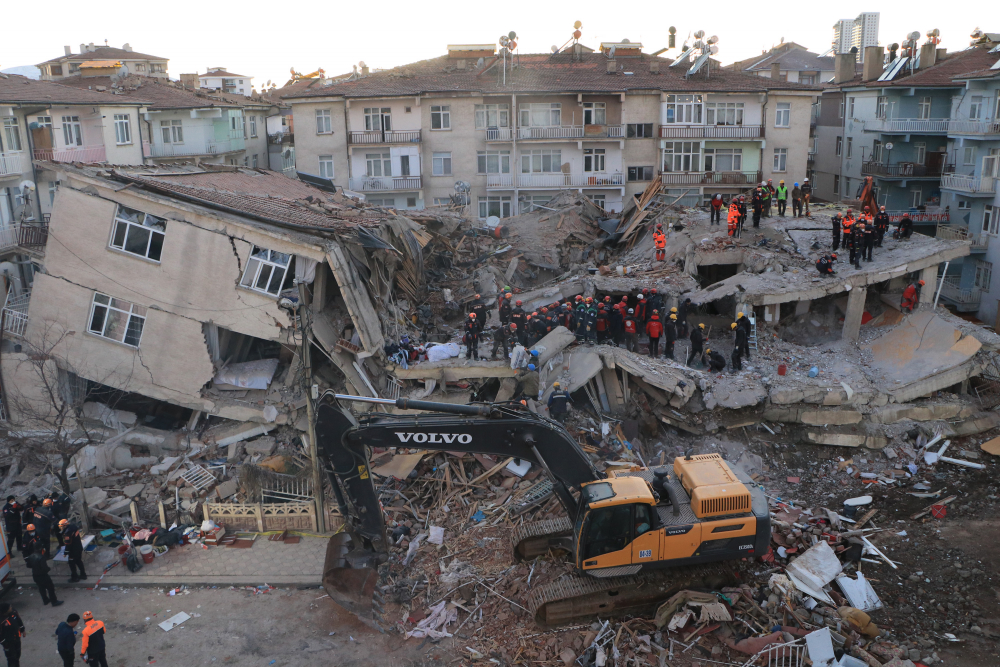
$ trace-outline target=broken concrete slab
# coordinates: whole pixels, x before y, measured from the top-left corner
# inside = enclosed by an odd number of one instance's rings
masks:
[[[854,447],[859,447],[863,446],[869,449],[881,449],[887,446],[888,442],[887,438],[880,436],[869,436],[857,434],[837,433],[833,433],[828,431],[816,432],[805,432],[804,438],[806,442],[833,446]]]
[[[768,397],[767,391],[759,382],[751,381],[748,386],[741,387],[737,386],[729,386],[718,384],[713,387],[711,392],[706,392],[704,396],[705,407],[711,410],[718,406],[730,409],[737,409],[757,405]]]
[[[574,392],[588,382],[604,368],[603,361],[597,353],[585,349],[564,354],[562,363],[556,364],[551,371],[546,364],[540,373],[540,381],[546,386],[542,398],[542,404],[546,402],[553,389],[552,382],[560,381],[561,388],[570,392]]]
[[[155,465],[150,468],[150,473],[154,475],[160,475],[165,474],[183,457],[165,457],[159,464]]]
[[[468,360],[462,357],[433,362],[424,362],[410,366],[405,369],[400,366],[389,365],[388,369],[400,380],[436,380],[440,384],[468,379],[516,377],[517,370],[510,368],[509,360],[504,361]]]
[[[91,506],[96,505],[104,501],[108,497],[108,493],[103,489],[99,487],[85,487],[82,491],[78,490],[72,494],[78,503],[82,502],[85,493],[87,505]]]
[[[276,438],[271,436],[265,436],[245,443],[245,450],[248,455],[257,455],[268,456],[272,454],[276,448]]]
[[[787,423],[799,423],[816,426],[821,425],[850,425],[860,423],[863,419],[863,415],[859,412],[852,410],[843,410],[837,409],[821,410],[796,407],[770,407],[764,411],[763,416],[765,420]]]
[[[237,442],[249,439],[259,435],[264,435],[277,427],[273,424],[257,424],[240,423],[218,429],[213,429],[206,437],[214,438],[217,446],[221,447],[225,447]]]
[[[124,495],[129,498],[134,498],[142,493],[146,486],[146,483],[139,483],[126,486],[122,489]]]
[[[214,490],[220,499],[225,499],[230,497],[236,493],[239,489],[239,482],[235,479],[230,479],[218,485]]]
[[[127,496],[124,496],[114,500],[106,507],[101,510],[106,513],[117,516],[122,516],[127,513],[132,502],[131,498]]]
[[[953,402],[942,402],[936,403],[926,402],[917,405],[896,403],[884,406],[870,413],[868,419],[874,423],[885,424],[893,424],[903,420],[922,421],[931,421],[957,419],[965,419],[974,414],[975,410],[971,405]]]
[[[537,364],[540,368],[570,345],[576,342],[576,336],[566,328],[561,326],[557,326],[529,349],[539,351],[538,360]]]

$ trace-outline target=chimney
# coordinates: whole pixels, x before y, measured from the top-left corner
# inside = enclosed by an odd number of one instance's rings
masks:
[[[80,46],[80,50],[79,52],[81,55],[87,52],[87,49],[86,44],[81,43]]]
[[[923,44],[920,48],[920,69],[922,70],[933,66],[936,62],[937,52],[936,45],[931,42]]]
[[[936,51],[936,62],[944,59],[947,53],[947,48],[937,48]]]
[[[617,71],[617,65],[616,60],[612,59],[608,59],[606,67],[606,74],[615,74]]]
[[[87,47],[88,52],[93,52],[97,49],[96,48],[94,43],[89,43]]]
[[[659,58],[653,57],[649,63],[649,70],[650,74],[659,74],[660,70],[660,62]]]
[[[773,62],[771,65],[770,78],[776,81],[780,79],[780,71],[781,67],[779,62]]]
[[[121,49],[127,52],[132,52],[133,50],[129,43],[125,43]]]
[[[72,51],[70,46],[66,45],[65,47],[64,45],[64,52],[66,56],[72,55]]]
[[[370,72],[370,68],[366,65],[364,65],[361,69],[362,76],[363,75],[368,75]]]
[[[837,54],[835,64],[835,71],[834,84],[840,84],[852,80],[855,75],[855,53],[846,53],[844,54]]]
[[[870,46],[865,48],[865,60],[863,66],[863,81],[872,81],[876,80],[882,75],[883,71],[884,49],[880,46]]]
[[[455,65],[457,70],[465,70],[466,68],[466,60],[464,59],[457,59]]]

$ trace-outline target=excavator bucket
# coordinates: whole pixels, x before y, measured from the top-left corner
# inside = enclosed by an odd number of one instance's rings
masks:
[[[333,536],[329,542],[324,566],[323,585],[332,600],[368,623],[373,620],[375,590],[378,578],[376,554],[357,547],[360,543],[347,532],[342,532]]]

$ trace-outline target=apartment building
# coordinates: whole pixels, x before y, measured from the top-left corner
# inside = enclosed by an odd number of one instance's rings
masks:
[[[218,90],[223,92],[248,96],[252,93],[252,77],[228,72],[226,67],[215,67],[198,76],[199,86],[203,88]]]
[[[857,48],[859,62],[865,63],[867,47],[878,46],[880,12],[863,12],[854,19],[843,19],[836,22],[833,27],[833,53],[838,54],[845,54],[850,53],[852,48]]]
[[[167,79],[169,59],[142,53],[135,52],[127,42],[120,48],[90,44],[80,44],[79,53],[73,53],[70,46],[64,46],[64,55],[38,64],[41,80],[57,81],[80,74],[81,70],[114,68],[119,73]]]
[[[817,54],[792,43],[788,48],[776,49],[757,58],[733,64],[738,70],[749,74],[780,80],[810,84],[820,84],[828,81],[834,77],[834,58]]]
[[[674,62],[642,53],[640,43],[606,43],[598,53],[572,47],[558,53],[510,55],[490,44],[450,45],[446,56],[373,73],[366,68],[347,77],[321,81],[282,96],[296,116],[296,169],[300,174],[325,179],[386,205],[410,209],[445,202],[467,183],[471,202],[481,217],[513,215],[544,203],[561,189],[576,189],[611,211],[620,211],[627,200],[658,178],[669,191],[698,200],[715,192],[737,192],[767,178],[796,178],[806,170],[810,108],[818,87],[702,67],[688,75],[692,62]]]

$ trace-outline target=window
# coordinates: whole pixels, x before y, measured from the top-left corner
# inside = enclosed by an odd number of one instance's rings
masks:
[[[417,198],[415,197],[407,197],[407,207],[410,208],[415,208],[417,205]]]
[[[431,106],[431,130],[446,130],[450,129],[450,106],[445,105],[443,106]]]
[[[585,545],[583,559],[589,559],[625,549],[631,541],[632,531],[632,505],[620,505],[592,510],[588,515],[585,529],[586,535],[583,541]]]
[[[320,109],[315,111],[316,119],[316,134],[332,134],[332,124],[331,111],[328,109]]]
[[[787,148],[774,148],[773,161],[773,167],[772,171],[777,172],[786,172]]]
[[[606,103],[600,102],[585,102],[583,105],[583,119],[584,125],[606,125]]]
[[[964,148],[963,159],[963,164],[968,166],[969,165],[975,165],[975,147],[969,146]]]
[[[505,128],[509,127],[509,105],[505,104],[475,105],[475,126],[478,129],[495,128]]]
[[[561,150],[539,149],[529,151],[521,152],[521,173],[553,173],[560,172],[562,164],[561,159]]]
[[[584,172],[605,172],[605,149],[584,149]]]
[[[368,177],[392,176],[390,153],[380,153],[378,154],[366,154],[366,173]]]
[[[391,108],[364,108],[365,128],[366,131],[391,131]]]
[[[835,152],[836,156],[841,156],[843,149],[843,137],[839,136],[836,139]]]
[[[510,173],[510,151],[477,151],[477,174],[503,173]]]
[[[321,178],[334,179],[334,164],[332,155],[318,155],[319,165],[319,175]]]
[[[776,106],[775,127],[790,127],[790,103],[783,103],[779,102]]]
[[[51,116],[37,116],[36,120],[39,126],[51,130],[52,126],[52,120]]]
[[[376,199],[368,198],[366,202],[374,206],[391,207],[389,208],[395,207],[395,198],[386,198]]]
[[[855,110],[855,97],[848,97],[848,118],[854,118]]]
[[[929,119],[931,116],[931,104],[932,98],[929,96],[925,96],[920,99],[918,106],[918,119]]]
[[[876,109],[876,118],[882,119],[886,118],[888,104],[886,96],[878,96],[877,100]]]
[[[983,96],[972,96],[971,101],[969,115],[969,119],[976,120],[981,118],[983,109]]]
[[[705,149],[704,153],[705,167],[705,171],[742,171],[742,149],[726,149],[719,148],[715,149]]]
[[[853,155],[853,137],[847,137],[846,156],[849,160]]]
[[[844,118],[845,108],[845,104],[843,100],[841,100],[839,104],[839,109],[838,118],[842,119]]]
[[[152,63],[151,66],[151,73],[163,73],[165,70],[163,64],[159,63]]]
[[[176,120],[166,120],[160,121],[160,125],[162,140],[164,144],[183,144],[183,132],[182,121],[178,119]]]
[[[839,195],[840,191],[840,175],[835,174],[833,177],[833,193]]]
[[[910,190],[910,207],[915,208],[920,206],[922,202],[922,189],[918,188]]]
[[[503,218],[511,216],[511,205],[512,198],[509,196],[480,196],[478,200],[480,218],[486,218],[492,216]]]
[[[985,291],[989,291],[992,277],[992,263],[987,261],[978,260],[976,265],[974,286]]]
[[[136,63],[135,66],[136,72],[145,72],[145,64],[143,63]]]
[[[967,200],[959,200],[957,203],[957,208],[960,210],[971,210],[971,202]]]
[[[93,297],[88,332],[132,347],[139,347],[146,315],[146,308],[96,292]]]
[[[650,138],[654,137],[653,128],[653,123],[648,123],[646,124],[626,124],[626,138]]]
[[[82,135],[82,126],[78,116],[62,116],[62,124],[64,136],[64,144],[67,146],[83,146]]]
[[[277,297],[286,286],[286,282],[290,283],[294,277],[294,270],[289,270],[291,263],[292,255],[253,246],[251,255],[247,262],[245,271],[240,285],[249,289]]]
[[[129,114],[114,114],[114,126],[115,130],[116,144],[120,145],[132,143],[131,137],[130,118]]]
[[[410,155],[400,155],[400,176],[411,176],[410,165]]]
[[[519,205],[519,213],[522,215],[530,212],[536,209],[536,208],[545,206],[551,198],[551,195],[541,194],[543,195],[522,195],[518,197]]]
[[[920,165],[924,165],[926,162],[926,143],[921,142],[914,143],[915,156],[914,160],[916,164]]]
[[[814,85],[816,82],[816,75],[804,75],[800,74],[799,79],[799,83],[810,85]]]
[[[882,142],[876,139],[873,142],[871,158],[872,162],[880,163],[882,158]]]
[[[155,216],[119,205],[116,212],[112,237],[110,246],[114,248],[159,262],[160,261],[165,234],[166,220]]]
[[[710,125],[742,125],[744,117],[744,103],[741,102],[731,103],[710,103],[706,104],[706,123]]]
[[[700,142],[666,142],[664,151],[663,172],[680,172],[699,171],[700,159]]]
[[[598,206],[602,208],[602,209],[606,207],[606,195],[602,194],[595,194],[588,197]]]
[[[850,196],[851,190],[851,186],[850,177],[844,177],[844,188],[842,192],[843,196]]]
[[[666,124],[674,123],[697,124],[702,124],[703,102],[703,95],[668,95],[666,106]],[[710,104],[709,107],[715,107]]]
[[[256,169],[257,167],[258,169],[258,154],[253,154],[252,157],[252,168]]]
[[[244,161],[243,165],[244,167],[248,167],[249,165],[249,156],[245,155],[244,157]]]
[[[63,70],[61,65],[52,65],[51,68],[51,75],[56,76],[62,76]]]
[[[244,131],[243,118],[241,112],[231,111],[230,114],[230,119],[231,131],[235,132]],[[245,139],[245,133],[244,136]]]
[[[249,118],[250,122],[250,136],[254,138],[258,136],[257,133],[257,116],[252,114]]]
[[[447,176],[452,174],[452,156],[451,152],[434,152],[432,156],[432,175],[437,176]]]
[[[1000,211],[995,212],[993,207],[989,205],[984,207],[983,225],[982,227],[983,231],[993,235],[1000,233]]]
[[[534,103],[520,105],[520,126],[525,127],[557,127],[561,125],[561,103]]]
[[[22,150],[21,138],[20,137],[18,121],[17,117],[6,117],[3,119],[4,133],[4,141],[6,150],[11,151],[18,151]]]
[[[654,170],[653,166],[647,166],[643,167],[628,167],[627,172],[627,180],[631,182],[640,181],[651,181],[654,177]]]

